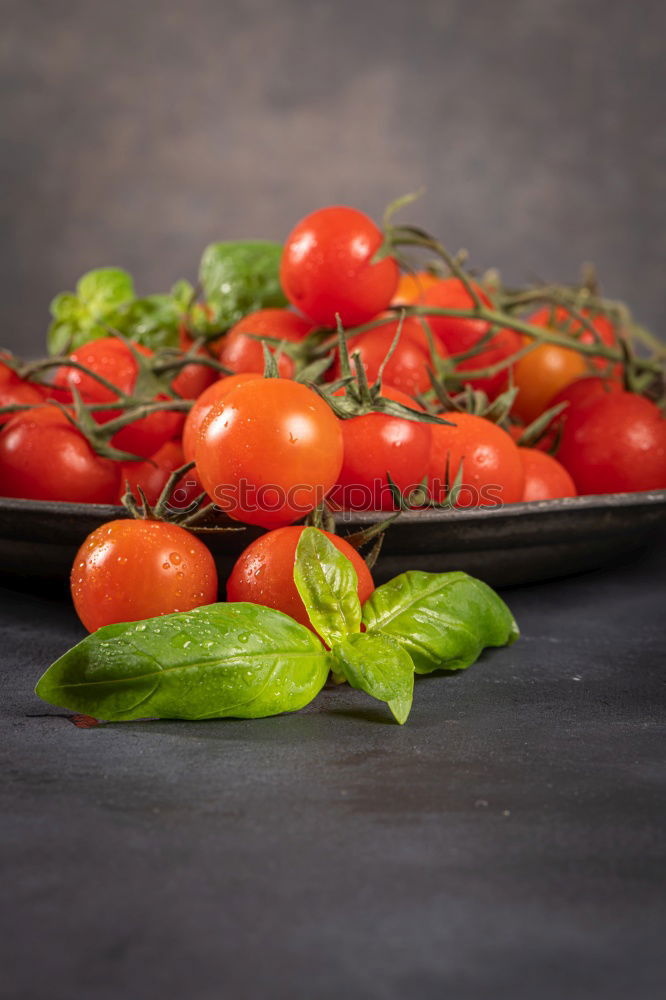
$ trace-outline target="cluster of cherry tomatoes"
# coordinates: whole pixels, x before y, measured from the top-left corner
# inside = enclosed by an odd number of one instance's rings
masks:
[[[0,360],[0,407],[26,406],[7,416],[0,437],[0,494],[8,497],[118,504],[128,485],[153,504],[173,471],[186,462],[195,462],[170,500],[185,510],[201,492],[233,519],[270,530],[242,559],[227,585],[230,597],[278,606],[298,618],[298,598],[288,573],[275,572],[279,559],[291,568],[299,529],[291,527],[326,499],[334,509],[395,510],[397,493],[421,506],[448,502],[460,506],[486,506],[588,494],[666,488],[666,424],[656,403],[624,388],[620,332],[605,314],[589,309],[580,314],[547,303],[517,322],[498,323],[492,293],[479,282],[456,271],[445,278],[430,271],[402,272],[392,252],[384,252],[385,234],[362,212],[337,206],[312,213],[294,228],[284,247],[279,277],[290,308],[256,310],[201,347],[184,326],[181,345],[196,355],[167,381],[156,376],[149,349],[110,335],[83,345],[61,364],[48,386],[22,377]],[[209,552],[196,538],[171,523],[117,521],[91,535],[75,565],[72,580],[78,610],[87,627],[208,603],[216,598],[217,580]],[[123,567],[136,556],[135,534],[142,550],[155,546],[158,587],[143,566],[142,585],[134,587],[131,608],[102,568],[112,558]],[[445,372],[474,390],[467,399],[495,401],[513,388],[497,422],[432,389]],[[380,398],[402,406],[350,405],[342,418],[337,403],[350,398],[351,377],[339,330],[343,329],[355,369],[356,400]],[[553,408],[537,446],[521,446],[525,427]],[[298,381],[299,370],[314,357],[328,359],[328,366],[314,382]],[[266,342],[274,353],[274,377],[264,377]],[[359,587],[372,585],[358,555]],[[138,396],[150,404],[140,412],[125,405]],[[272,545],[279,558],[267,557]],[[88,426],[76,418],[87,413]]]

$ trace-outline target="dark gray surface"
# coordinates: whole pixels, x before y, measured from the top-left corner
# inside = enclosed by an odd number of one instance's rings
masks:
[[[4,0],[1,50],[3,150],[0,267],[3,326],[0,343],[26,354],[41,353],[49,300],[90,267],[116,263],[134,271],[141,291],[159,291],[179,277],[192,277],[203,246],[210,240],[259,236],[282,239],[303,214],[328,203],[351,203],[377,216],[392,198],[425,184],[428,195],[404,217],[428,226],[453,248],[468,247],[475,267],[499,266],[512,283],[534,277],[572,281],[582,260],[596,260],[608,295],[629,300],[640,319],[659,333],[664,321],[662,267],[666,203],[663,95],[666,89],[666,5],[660,0],[338,0],[324,4],[303,0],[112,0]]]
[[[11,998],[116,998],[219,1000],[390,998],[651,1000],[663,996],[664,884],[664,546],[626,566],[505,593],[525,633],[518,645],[489,654],[463,675],[419,680],[412,716],[404,729],[388,722],[384,709],[347,688],[324,692],[316,704],[299,715],[254,722],[125,724],[82,730],[42,706],[30,689],[43,668],[83,634],[67,605],[1,592],[3,759],[0,771],[4,876],[0,943],[3,986]]]

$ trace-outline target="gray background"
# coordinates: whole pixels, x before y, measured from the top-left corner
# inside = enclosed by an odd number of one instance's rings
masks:
[[[454,249],[466,245],[476,266],[498,265],[511,282],[539,277],[572,279],[583,259],[598,262],[607,294],[631,301],[639,318],[659,331],[663,321],[664,145],[662,95],[666,90],[663,1],[646,0],[341,0],[324,4],[302,0],[112,0],[7,0],[2,4],[3,128],[3,206],[1,288],[5,322],[0,342],[25,355],[41,352],[49,299],[93,265],[117,264],[131,269],[142,292],[162,290],[180,276],[193,276],[203,244],[213,239],[255,236],[282,239],[302,214],[327,203],[351,203],[378,216],[389,199],[425,184],[428,194],[407,215],[437,232]]]

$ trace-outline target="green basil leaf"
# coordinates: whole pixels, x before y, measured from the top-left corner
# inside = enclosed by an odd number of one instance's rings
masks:
[[[37,683],[36,693],[44,700],[71,710],[116,722],[149,717],[193,719],[262,717],[299,710],[313,700],[327,679],[331,657],[311,631],[280,612],[250,603],[220,604],[142,621],[107,626],[90,635],[54,663]]]
[[[368,630],[378,629],[396,639],[411,655],[416,673],[428,673],[437,669],[457,670],[466,668],[475,661],[486,646],[499,646],[512,643],[519,635],[518,627],[508,607],[492,589],[482,582],[462,572],[436,574],[409,570],[375,590],[363,607],[363,622]]]
[[[155,294],[136,299],[120,311],[115,320],[113,326],[128,338],[154,350],[164,347],[179,347],[179,329],[182,318],[183,311],[171,295],[163,294]]]
[[[94,318],[99,319],[107,315],[134,297],[134,290],[132,278],[127,272],[119,268],[98,268],[84,274],[77,283],[76,294],[85,310]]]
[[[127,272],[117,268],[100,268],[84,274],[77,283],[76,294],[69,292],[60,293],[52,301],[50,309],[53,319],[47,334],[48,351],[53,355],[66,353],[91,340],[108,336],[108,326],[116,327],[120,310],[133,300],[134,294],[132,278]]]
[[[398,641],[379,631],[369,633],[359,633],[350,636],[333,645],[334,671],[343,675],[352,687],[362,690],[377,699],[386,702],[398,723],[404,724],[411,710],[414,682],[414,666],[410,656]]]
[[[229,327],[249,312],[268,307],[283,307],[288,304],[280,286],[279,267],[282,250],[281,245],[266,241],[228,242],[211,244],[205,249],[201,260],[199,277],[206,302],[212,308],[213,314],[211,321],[218,329]]]
[[[360,632],[361,607],[358,595],[358,578],[353,565],[347,557],[343,555],[323,532],[313,527],[306,527],[301,534],[296,551],[294,570],[294,580],[313,627],[329,646],[342,639],[349,633]]]

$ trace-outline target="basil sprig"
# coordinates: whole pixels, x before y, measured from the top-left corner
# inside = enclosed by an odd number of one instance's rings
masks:
[[[114,722],[153,717],[190,719],[255,718],[296,711],[312,701],[323,686],[330,671],[348,681],[350,685],[387,704],[395,719],[403,725],[411,710],[415,673],[467,668],[485,647],[509,644],[519,636],[517,626],[506,604],[486,585],[460,572],[440,574],[408,572],[377,588],[361,609],[354,567],[324,533],[310,526],[303,530],[295,555],[294,580],[315,632],[274,609],[247,603],[218,604],[139,622],[109,625],[90,635],[54,663],[38,682],[36,693],[46,701]]]

